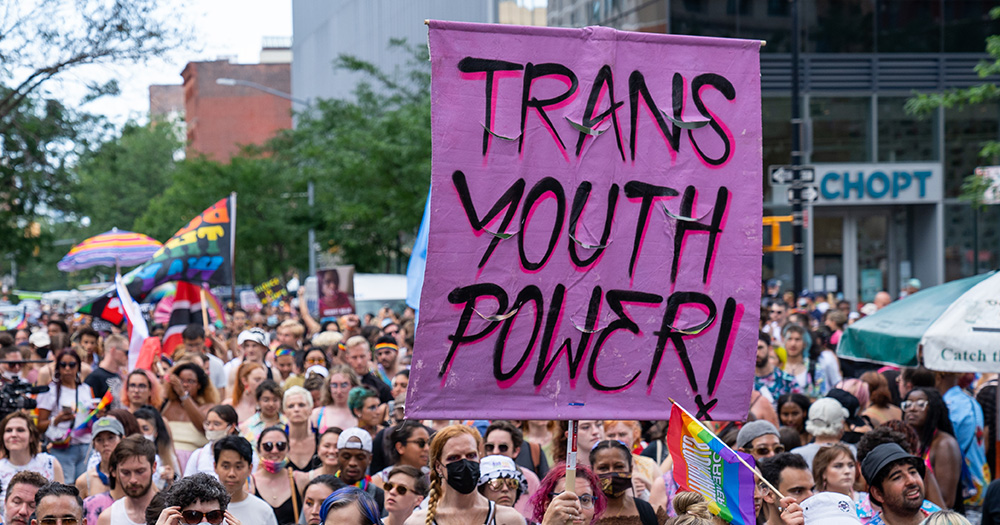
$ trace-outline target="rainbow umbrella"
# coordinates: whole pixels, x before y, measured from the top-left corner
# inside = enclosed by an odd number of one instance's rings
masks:
[[[118,268],[125,266],[133,266],[146,262],[162,247],[161,243],[143,234],[114,229],[87,239],[73,247],[69,252],[57,265],[58,269],[66,273],[96,266],[106,266]]]

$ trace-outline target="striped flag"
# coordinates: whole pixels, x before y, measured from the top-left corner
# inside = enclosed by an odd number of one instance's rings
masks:
[[[202,324],[202,318],[201,311],[203,307],[201,300],[200,287],[189,282],[177,281],[174,301],[167,328],[163,336],[162,351],[164,355],[172,356],[177,347],[183,344],[182,332],[190,324]]]
[[[128,361],[128,371],[130,372],[137,367],[149,370],[152,363],[152,356],[141,356],[144,341],[149,337],[148,327],[138,304],[131,296],[127,288],[124,284],[120,274],[116,274],[115,281],[120,303],[126,320],[129,338]]]
[[[750,455],[733,451],[675,403],[672,409],[667,436],[668,448],[674,463],[674,479],[682,489],[699,493],[708,500],[710,511],[724,520],[735,525],[753,525],[755,521],[753,496],[755,483],[753,472],[739,462],[734,454],[739,454],[748,464],[753,465],[753,459]]]

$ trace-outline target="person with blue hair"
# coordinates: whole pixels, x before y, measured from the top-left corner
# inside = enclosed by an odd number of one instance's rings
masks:
[[[346,525],[383,525],[376,502],[364,491],[356,487],[348,486],[335,491],[324,500],[320,510],[320,518],[323,525],[329,524]]]

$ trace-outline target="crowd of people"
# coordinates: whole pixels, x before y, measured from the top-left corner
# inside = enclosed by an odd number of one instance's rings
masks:
[[[181,346],[166,349],[150,369],[127,370],[129,341],[121,332],[98,333],[86,316],[48,313],[27,329],[0,333],[0,375],[5,386],[23,382],[48,389],[35,395],[36,408],[0,407],[0,512],[7,525],[122,525],[231,525],[346,524],[433,525],[501,524],[704,525],[721,522],[704,496],[681,490],[673,475],[673,463],[666,441],[668,421],[579,420],[576,483],[567,487],[568,424],[564,421],[420,421],[404,419],[414,327],[412,311],[397,313],[385,309],[375,316],[315,320],[305,312],[248,313],[238,310],[217,326],[187,325]],[[756,521],[773,525],[962,523],[963,517],[982,514],[984,524],[1000,523],[1000,485],[992,484],[985,443],[991,441],[996,379],[880,366],[838,358],[834,349],[845,327],[879,305],[852,312],[850,305],[804,292],[787,296],[764,290],[751,405],[746,422],[708,422],[726,444],[753,457],[760,477],[753,490]],[[152,326],[152,338],[161,345],[165,326]]]

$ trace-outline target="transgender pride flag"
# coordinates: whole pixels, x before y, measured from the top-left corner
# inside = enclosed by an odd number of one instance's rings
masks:
[[[733,451],[674,402],[671,414],[667,437],[668,448],[674,463],[673,478],[682,489],[699,493],[708,500],[710,511],[724,520],[735,525],[753,525],[755,521],[753,496],[755,483],[754,474],[750,469],[740,463],[734,454],[739,454],[748,464],[753,465],[753,456]]]

